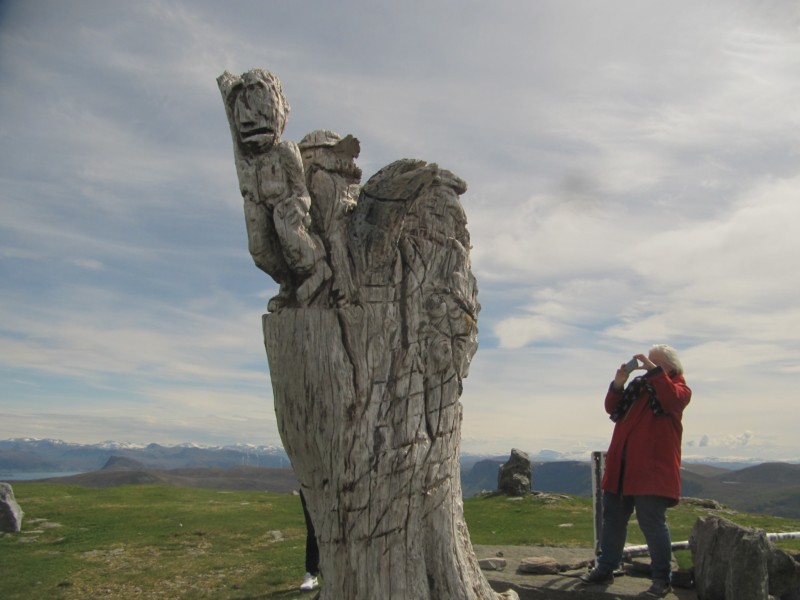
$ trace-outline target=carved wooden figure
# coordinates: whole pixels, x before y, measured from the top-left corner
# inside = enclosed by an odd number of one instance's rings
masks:
[[[306,177],[299,182],[296,146],[277,140],[282,126],[280,82],[269,72],[256,69],[237,78],[225,72],[218,80],[231,126],[237,171],[245,203],[251,252],[257,265],[282,285],[278,300],[271,301],[262,323],[280,435],[308,504],[318,539],[322,580],[320,600],[477,600],[518,597],[514,592],[494,593],[479,569],[464,520],[459,465],[462,384],[477,346],[477,285],[470,268],[468,223],[459,198],[467,184],[451,172],[421,160],[401,159],[379,170],[359,191],[358,140],[322,130],[309,134],[300,144]],[[292,206],[297,218],[284,225],[281,203]]]
[[[279,80],[269,72],[254,68],[238,78],[225,71],[217,80],[224,102],[233,137],[234,153],[241,193],[244,200],[244,209],[250,252],[257,266],[281,284],[279,294],[269,302],[268,309],[273,311],[285,306],[309,306],[331,274],[320,239],[309,231],[310,219],[310,198],[305,183],[304,169],[297,144],[280,140],[290,108],[283,94]]]
[[[319,234],[325,246],[333,271],[332,297],[339,307],[349,303],[356,294],[347,252],[347,234],[349,217],[356,204],[362,172],[355,162],[360,152],[359,140],[349,135],[342,139],[336,133],[326,130],[319,130],[304,136],[299,145],[305,170],[306,181],[311,198],[312,229]]]

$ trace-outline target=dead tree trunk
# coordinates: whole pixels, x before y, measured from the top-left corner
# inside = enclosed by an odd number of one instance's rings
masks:
[[[309,308],[287,309],[264,317],[264,331],[279,427],[285,447],[304,490],[317,533],[324,584],[320,599],[493,599],[497,597],[478,568],[463,516],[459,460],[462,379],[477,344],[477,288],[470,272],[465,222],[452,177],[433,166],[405,163],[413,170],[410,198],[379,199],[368,194],[388,192],[368,183],[357,207],[350,238],[355,262],[363,267],[354,277],[360,284],[357,305],[330,309]]]
[[[467,184],[451,173],[425,161],[401,160],[383,168],[365,184],[356,203],[351,196],[353,165],[342,168],[342,156],[358,156],[358,141],[349,137],[341,141],[333,132],[315,132],[300,143],[311,202],[319,204],[309,215],[329,215],[324,223],[293,219],[274,199],[282,181],[274,169],[286,155],[269,157],[270,188],[264,188],[257,173],[266,160],[250,156],[247,168],[237,169],[247,208],[247,191],[266,189],[274,196],[254,201],[277,206],[265,235],[282,227],[292,233],[271,245],[286,256],[281,262],[259,255],[260,265],[288,265],[289,274],[276,270],[282,293],[269,304],[273,312],[262,317],[280,436],[305,495],[320,547],[321,600],[495,600],[498,596],[483,577],[475,558],[463,514],[459,460],[462,382],[477,346],[477,286],[469,262],[470,242],[460,198]],[[219,79],[234,134],[234,152],[246,153],[252,136],[237,133],[236,114],[247,114],[247,124],[255,123],[252,84],[259,76],[273,86],[270,78],[258,72],[240,82],[226,73]],[[302,204],[286,185],[289,205],[302,217]],[[250,94],[235,111],[237,85]],[[325,247],[327,264],[314,262],[318,247]],[[251,248],[264,246],[260,239],[251,240]],[[280,153],[261,145],[257,151]],[[264,109],[265,119],[275,111]],[[502,596],[516,599],[514,591]]]

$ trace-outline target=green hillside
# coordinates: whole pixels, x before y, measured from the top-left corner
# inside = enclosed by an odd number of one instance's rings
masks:
[[[166,485],[129,485],[98,489],[58,483],[14,483],[15,496],[26,514],[21,533],[0,536],[0,597],[6,600],[38,598],[56,599],[127,598],[212,599],[311,598],[295,590],[303,575],[305,529],[298,496],[285,493],[192,488]],[[592,513],[590,499],[567,496],[533,496],[514,500],[501,496],[481,496],[465,500],[466,518],[474,544],[511,545],[550,544],[592,546]],[[725,511],[723,516],[741,524],[760,527],[772,532],[800,530],[800,521]],[[669,513],[675,540],[685,539],[697,517],[713,511],[681,505]],[[800,553],[800,539],[781,543],[781,548]],[[631,527],[631,544],[643,541],[635,527]]]
[[[681,469],[682,490],[683,496],[712,499],[739,510],[800,519],[800,465],[789,463],[763,463],[745,468],[732,470],[700,464],[684,463]],[[533,463],[532,472],[532,486],[535,491],[562,493],[579,496],[591,496],[591,466],[589,462],[561,461],[557,462]],[[475,462],[469,469],[462,470],[462,488],[466,498],[485,490],[496,490],[498,469],[503,462],[493,459]]]

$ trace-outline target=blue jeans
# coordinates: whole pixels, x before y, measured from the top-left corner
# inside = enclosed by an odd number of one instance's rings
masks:
[[[666,522],[666,510],[672,503],[669,498],[658,496],[625,496],[603,491],[603,520],[600,544],[600,554],[597,560],[597,568],[607,572],[612,572],[618,568],[621,562],[626,539],[628,522],[635,508],[639,526],[645,536],[651,559],[652,579],[671,582],[671,540],[669,528]]]

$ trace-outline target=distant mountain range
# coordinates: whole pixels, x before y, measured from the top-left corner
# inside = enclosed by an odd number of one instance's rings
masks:
[[[178,486],[230,490],[266,491],[283,493],[295,491],[300,487],[291,468],[277,468],[246,466],[234,466],[222,468],[206,468],[202,467],[170,469],[156,469],[148,468],[131,459],[112,457],[104,467],[100,470],[54,478],[45,478],[38,480],[73,484],[91,488],[104,488],[122,485],[149,484],[164,484]]]
[[[728,463],[739,468],[726,468],[716,464],[684,463],[681,472],[683,496],[715,500],[733,509],[790,518],[800,518],[800,464],[775,462],[744,466],[737,463]],[[541,492],[562,493],[579,496],[591,496],[591,464],[587,461],[567,461],[545,462],[532,462],[532,489]],[[479,460],[467,469],[462,469],[461,479],[463,496],[468,497],[483,491],[494,491],[497,487],[498,469],[508,458]]]
[[[111,442],[87,445],[70,443],[51,439],[18,438],[9,440],[0,440],[0,479],[19,473],[39,473],[84,472],[98,470],[105,466],[111,457],[120,457],[135,460],[146,468],[165,469],[208,467],[221,468],[236,466],[248,466],[282,468],[291,466],[283,448],[273,446],[233,445],[215,447],[190,444],[167,446],[157,444],[139,445]]]
[[[563,461],[545,462],[540,461],[532,463],[532,488],[537,491],[569,494],[577,496],[591,496],[592,492],[591,477],[591,464],[586,461]],[[494,459],[484,459],[474,463],[470,468],[466,468],[466,464],[462,464],[461,482],[463,497],[469,497],[484,491],[493,491],[497,489],[499,468],[508,458],[502,460]]]
[[[182,485],[244,489],[258,488],[285,491],[296,486],[289,459],[281,447],[271,446],[233,445],[216,447],[188,444],[165,446],[157,444],[139,445],[110,442],[88,445],[68,443],[59,440],[20,438],[0,441],[0,478],[13,480],[15,474],[41,473],[44,478],[59,473],[81,473],[70,478],[76,483],[100,487],[122,483],[165,482]],[[684,463],[682,471],[683,495],[715,500],[734,509],[800,519],[800,464],[766,463],[721,463]],[[536,491],[591,496],[591,469],[588,460],[564,460],[564,455],[549,450],[532,456],[532,488]],[[509,457],[462,454],[461,459],[461,479],[463,495],[468,498],[482,491],[494,491],[497,486],[498,469]]]

